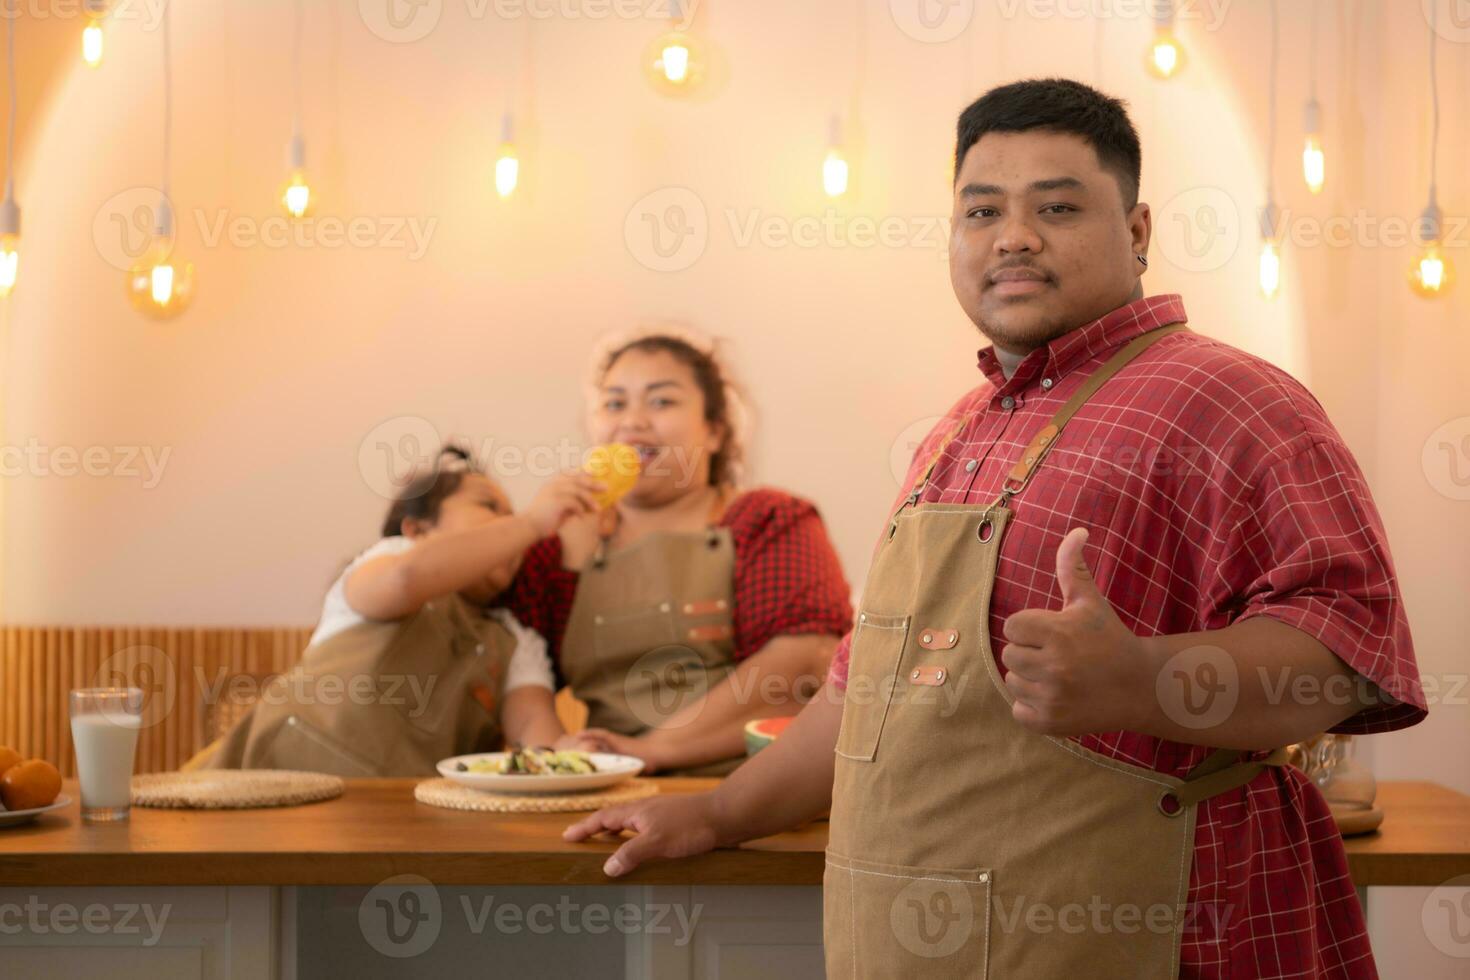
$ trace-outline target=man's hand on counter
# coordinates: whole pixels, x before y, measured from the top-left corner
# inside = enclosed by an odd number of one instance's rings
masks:
[[[630,830],[637,835],[624,843],[604,864],[604,872],[611,877],[618,877],[648,860],[686,857],[710,851],[721,843],[715,812],[714,792],[697,794],[659,797],[602,809],[568,828],[563,835],[567,841],[580,841],[599,833],[616,834]]]
[[[603,865],[610,878],[624,875],[647,861],[685,857],[792,829],[820,815],[830,807],[834,767],[834,751],[841,722],[843,694],[826,684],[780,737],[731,774],[713,792],[684,796],[657,797],[604,809],[568,827],[562,836],[569,841],[582,841],[599,834],[633,833]]]

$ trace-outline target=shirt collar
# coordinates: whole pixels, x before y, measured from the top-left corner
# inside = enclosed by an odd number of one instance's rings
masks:
[[[1008,387],[1013,391],[1022,389],[1038,377],[1048,378],[1055,382],[1080,365],[1126,343],[1135,337],[1158,327],[1187,320],[1181,296],[1177,294],[1160,294],[1131,302],[1056,338],[1043,347],[1032,351],[1024,358],[1010,379],[1005,377],[992,345],[978,351],[978,366],[998,391]]]

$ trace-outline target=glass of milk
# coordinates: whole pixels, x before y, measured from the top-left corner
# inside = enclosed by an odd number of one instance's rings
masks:
[[[139,687],[72,689],[70,696],[70,720],[80,786],[82,819],[88,822],[125,821],[129,816],[130,786],[143,706],[143,692]]]

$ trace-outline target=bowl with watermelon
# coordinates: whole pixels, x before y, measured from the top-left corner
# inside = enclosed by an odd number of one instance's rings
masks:
[[[744,726],[744,738],[747,756],[752,756],[762,748],[769,744],[784,731],[794,719],[793,715],[752,720]]]

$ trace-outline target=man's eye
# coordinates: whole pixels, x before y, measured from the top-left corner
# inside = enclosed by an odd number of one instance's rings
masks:
[[[997,211],[993,208],[987,207],[974,208],[968,213],[968,217],[974,218],[979,217],[993,217]]]
[[[1070,205],[1062,204],[1054,204],[1042,208],[1043,212],[1054,214],[1068,213],[1077,210]]]

